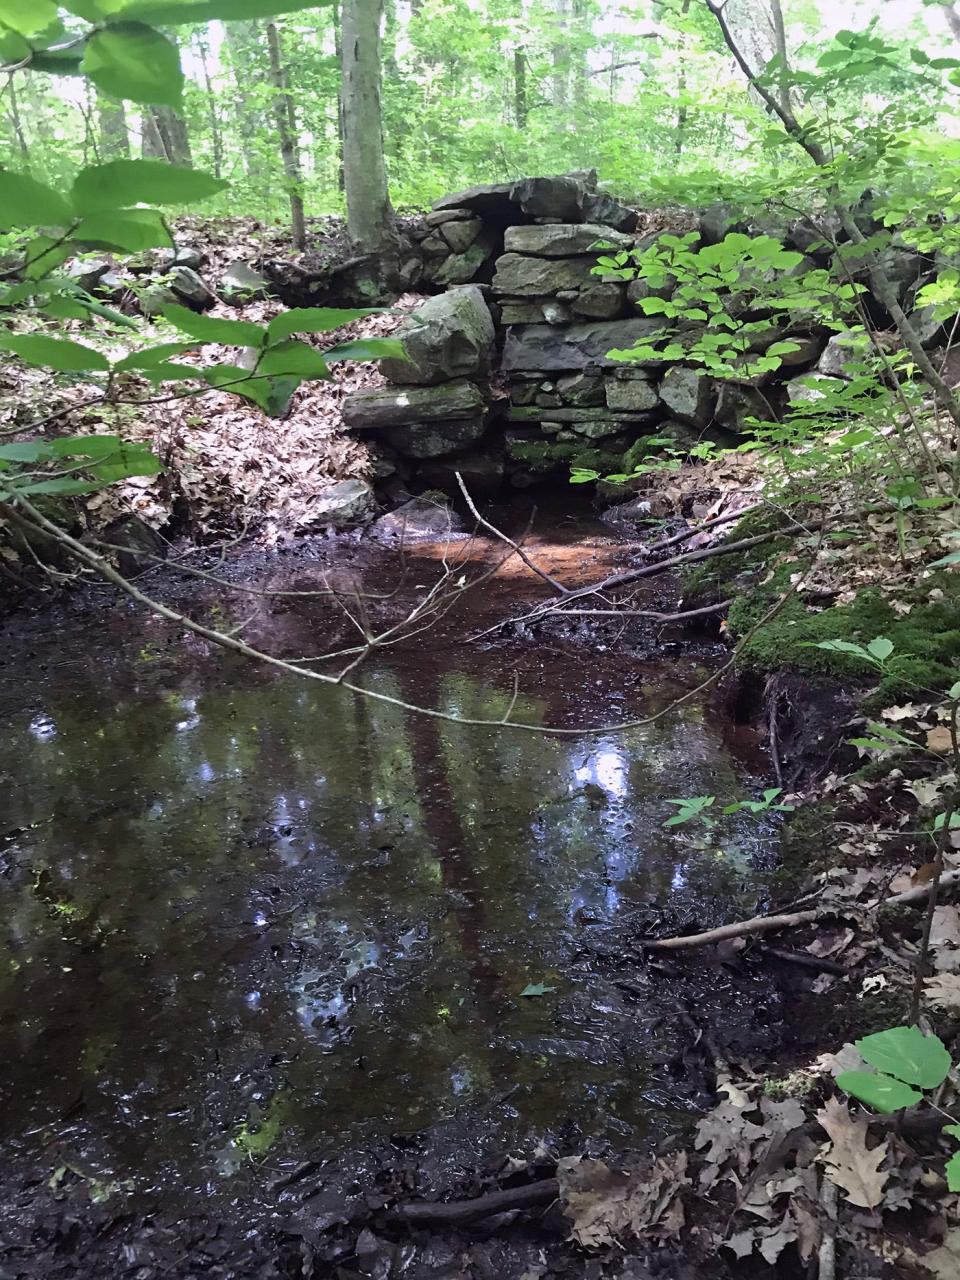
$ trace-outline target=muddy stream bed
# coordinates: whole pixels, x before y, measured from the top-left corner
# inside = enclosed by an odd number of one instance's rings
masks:
[[[359,1266],[344,1241],[369,1212],[369,1197],[463,1195],[513,1155],[634,1152],[692,1121],[710,1096],[684,1058],[683,1017],[723,1028],[724,1043],[745,1054],[780,1035],[781,1001],[768,973],[703,961],[647,968],[636,945],[644,930],[693,922],[702,927],[753,912],[765,899],[777,835],[749,816],[723,838],[665,828],[669,798],[715,793],[724,802],[765,785],[765,757],[751,730],[732,724],[715,694],[695,699],[657,724],[625,733],[566,738],[450,723],[273,672],[216,649],[99,588],[58,611],[18,615],[4,625],[0,693],[0,883],[2,890],[0,1125],[5,1213],[0,1232],[0,1277],[346,1275]],[[355,676],[376,691],[473,719],[501,717],[517,686],[515,720],[570,727],[647,715],[703,680],[726,653],[714,639],[640,622],[623,632],[577,626],[466,639],[543,597],[542,586],[514,561],[429,630],[366,661]],[[253,556],[232,568],[240,580],[289,591],[317,587],[331,564],[362,592],[391,596],[368,607],[397,615],[443,570],[439,543],[398,550],[345,540],[295,555]],[[243,598],[163,573],[144,580],[166,600],[213,623],[243,622],[247,639],[289,657],[350,644],[351,624],[332,600]],[[539,560],[569,581],[594,579],[632,553],[599,527],[571,522],[533,540]],[[468,577],[503,548],[478,541],[463,549]],[[395,1274],[474,1275],[442,1267],[437,1254]],[[677,584],[664,582],[646,594],[653,607],[676,607]]]

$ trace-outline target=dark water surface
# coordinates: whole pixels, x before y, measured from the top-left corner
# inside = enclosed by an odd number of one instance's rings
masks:
[[[615,969],[627,921],[661,906],[709,924],[757,905],[765,836],[748,819],[722,842],[669,831],[665,798],[712,793],[724,801],[751,789],[750,758],[717,711],[697,700],[657,725],[620,735],[565,739],[447,723],[256,668],[115,602],[52,635],[34,634],[5,658],[2,691],[0,884],[2,888],[0,1132],[6,1151],[32,1160],[54,1188],[66,1174],[84,1179],[91,1197],[193,1193],[236,1198],[309,1157],[362,1170],[385,1145],[401,1151],[444,1123],[458,1131],[457,1159],[511,1150],[559,1128],[623,1147],[668,1124],[679,1104],[670,1079],[669,995],[651,981],[649,1002],[625,995],[595,961],[599,951]],[[554,724],[600,723],[648,713],[699,681],[715,658],[707,648],[691,657],[668,637],[655,660],[567,639],[472,645],[463,636],[537,596],[529,578],[512,577],[455,619],[362,667],[370,688],[472,718],[501,716],[519,679],[516,719]],[[330,608],[264,606],[259,598],[236,607],[252,638],[291,655],[315,652],[331,643]],[[366,551],[356,560],[366,589],[387,586],[398,569],[394,553]],[[716,971],[705,979],[704,1005],[745,999]],[[302,585],[317,576],[305,565],[260,572],[259,581]],[[437,573],[436,553],[423,550],[407,566],[412,587]],[[207,598],[193,612],[222,621],[225,605]]]

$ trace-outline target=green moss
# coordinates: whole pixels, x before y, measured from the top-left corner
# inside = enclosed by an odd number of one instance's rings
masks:
[[[560,467],[576,467],[595,470],[603,474],[620,471],[622,467],[622,458],[620,454],[572,442],[516,441],[507,446],[510,456],[516,460],[524,463],[535,471],[547,472]]]
[[[839,639],[865,645],[876,636],[886,636],[895,647],[875,700],[884,706],[898,698],[913,696],[919,689],[942,690],[954,682],[960,662],[960,609],[955,602],[917,602],[908,615],[900,616],[875,588],[862,590],[852,602],[817,611],[809,609],[800,596],[791,596],[770,623],[762,626],[746,643],[739,657],[744,668],[764,671],[791,669],[812,673],[867,678],[876,672],[856,656],[809,647],[828,640]],[[777,570],[769,582],[735,598],[727,621],[734,637],[745,637],[787,588],[794,566],[784,565]],[[932,584],[924,583],[925,595]]]

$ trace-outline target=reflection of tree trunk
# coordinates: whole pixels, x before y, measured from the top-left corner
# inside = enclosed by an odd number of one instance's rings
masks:
[[[946,4],[942,10],[955,41],[960,41],[960,15],[952,5]]]
[[[192,157],[186,122],[173,108],[165,105],[152,105],[145,110],[142,123],[142,153],[144,158],[158,158],[183,167],[192,167]]]
[[[459,900],[453,912],[457,923],[461,949],[473,981],[479,1016],[485,1026],[494,1027],[500,1019],[496,999],[500,976],[483,954],[482,939],[486,905],[482,886],[475,874],[473,862],[476,853],[473,842],[464,829],[450,779],[448,762],[443,749],[440,722],[430,717],[410,713],[407,717],[406,727],[412,771],[418,795],[422,827],[429,838],[441,867],[444,886],[456,892]],[[421,672],[403,695],[411,702],[429,706],[442,706],[443,700],[439,682],[433,672]],[[498,1064],[497,1080],[501,1079],[511,1069],[507,1058]],[[471,753],[464,760],[477,758]]]
[[[267,37],[271,82],[274,92],[274,115],[279,138],[281,154],[288,192],[291,215],[292,240],[295,249],[302,252],[306,246],[304,210],[301,188],[302,184],[293,100],[288,86],[285,69],[282,64],[278,31],[275,23],[267,23]]]

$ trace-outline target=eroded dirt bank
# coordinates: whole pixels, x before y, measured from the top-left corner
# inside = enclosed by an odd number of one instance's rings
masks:
[[[562,1155],[639,1153],[690,1123],[712,1099],[713,1080],[694,1044],[702,1031],[720,1034],[726,1054],[748,1059],[798,1035],[770,966],[696,960],[645,964],[638,940],[656,926],[709,927],[764,904],[777,836],[769,824],[746,818],[723,847],[664,829],[668,797],[753,790],[769,766],[755,735],[732,724],[719,698],[697,698],[655,725],[625,733],[563,738],[443,721],[252,667],[96,591],[74,601],[56,624],[49,614],[12,620],[4,639],[2,779],[9,798],[0,851],[8,901],[1,1009],[10,1053],[1,1072],[6,1220],[0,1256],[5,1276],[522,1276],[595,1274],[550,1221],[498,1217],[465,1233],[396,1234],[377,1215],[392,1204],[536,1181]],[[587,620],[533,640],[521,625],[477,643],[467,639],[537,599],[538,585],[512,563],[424,631],[360,667],[364,684],[400,700],[476,720],[500,718],[515,695],[514,720],[558,727],[612,723],[651,713],[700,682],[726,655],[714,640],[643,622],[628,623],[618,646]],[[478,541],[387,549],[343,541],[317,545],[312,556],[254,558],[219,571],[260,589],[306,592],[334,583],[338,597],[241,595],[164,574],[153,583],[165,600],[291,658],[351,647],[350,610],[366,610],[377,624],[401,617],[431,584],[500,557],[503,547]],[[542,567],[591,580],[629,555],[598,527],[570,521],[532,542]],[[668,581],[649,588],[649,607],[675,607],[678,588]],[[602,1274],[641,1275],[614,1257]]]

